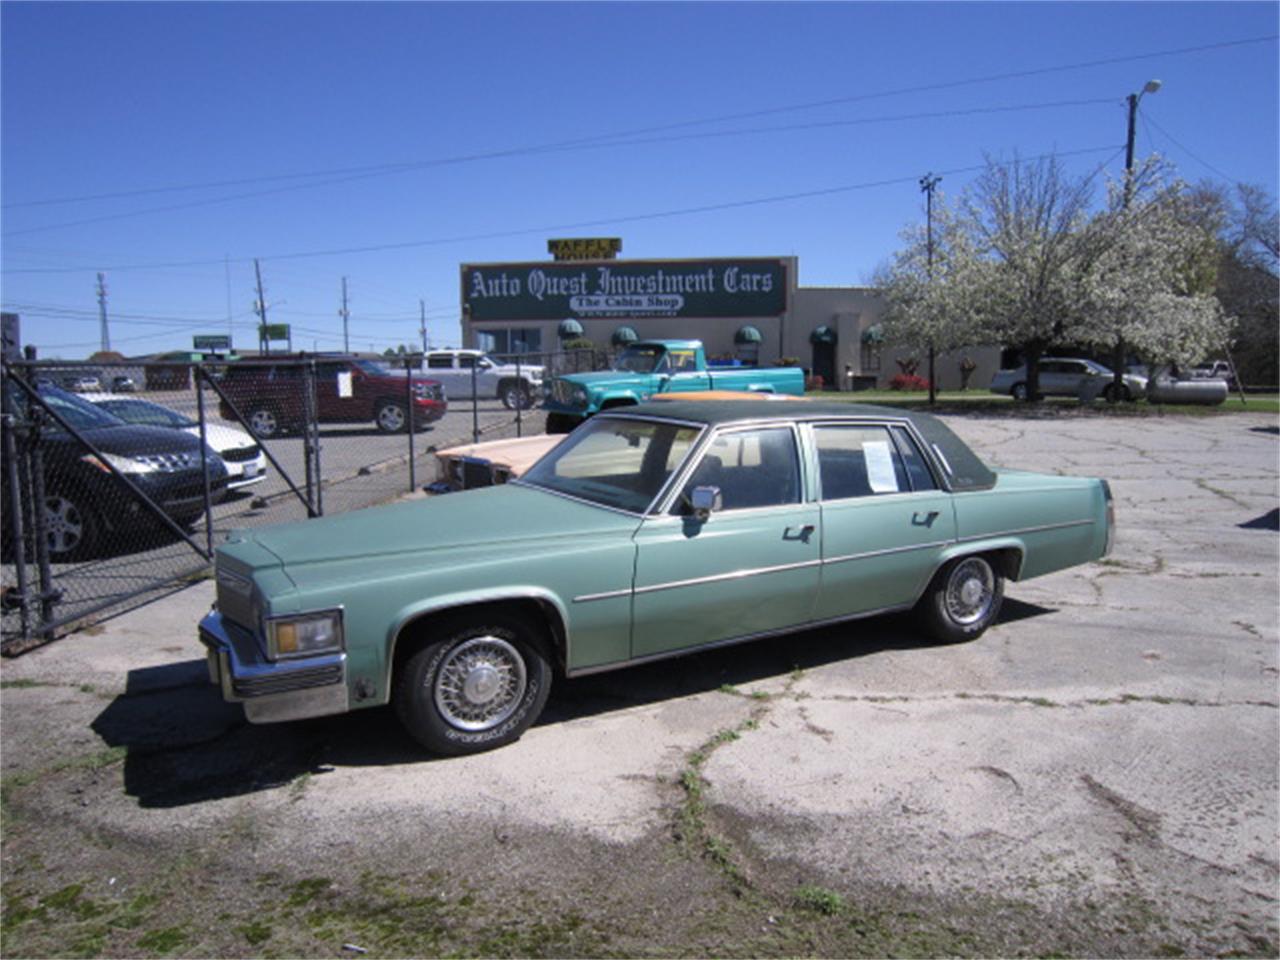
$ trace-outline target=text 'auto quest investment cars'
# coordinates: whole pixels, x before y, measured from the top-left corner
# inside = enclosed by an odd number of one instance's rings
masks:
[[[224,462],[228,473],[227,490],[234,491],[261,482],[266,478],[266,458],[258,441],[242,430],[216,423],[205,423],[205,440]],[[86,399],[127,423],[138,425],[157,426],[181,430],[199,439],[201,425],[187,415],[155,403],[134,397],[109,394],[86,394]]]
[[[79,397],[54,388],[42,388],[39,398],[101,453],[101,458],[50,418],[41,433],[45,495],[45,522],[50,558],[57,562],[74,561],[96,554],[113,537],[142,524],[152,524],[159,520],[111,469],[125,475],[177,524],[190,524],[203,513],[205,488],[200,441],[189,434],[163,427],[131,425]],[[227,467],[211,449],[202,457],[210,472],[210,499],[216,504],[226,497]],[[29,406],[22,395],[15,393],[23,410]],[[6,548],[11,527],[6,523]]]
[[[392,703],[410,733],[433,752],[460,755],[512,742],[539,716],[555,672],[580,675],[804,627],[914,608],[930,635],[951,641],[977,637],[995,620],[1006,579],[1021,580],[1097,559],[1111,549],[1112,501],[1106,481],[990,469],[933,416],[848,404],[674,401],[603,412],[577,429],[520,477],[504,485],[236,534],[217,551],[217,606],[199,625],[213,678],[253,723],[288,720]]]

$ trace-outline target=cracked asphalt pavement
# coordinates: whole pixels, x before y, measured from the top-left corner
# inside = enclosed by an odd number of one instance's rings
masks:
[[[1105,561],[1010,586],[1001,622],[974,643],[922,645],[901,617],[864,621],[557,684],[542,720],[512,747],[470,758],[435,760],[421,755],[387,710],[270,727],[252,727],[209,686],[194,626],[213,598],[207,583],[3,664],[3,771],[23,784],[7,801],[54,817],[68,835],[110,835],[155,851],[218,848],[238,869],[336,875],[345,864],[375,862],[394,872],[432,865],[473,883],[585,890],[642,916],[668,884],[663,910],[704,895],[724,880],[712,863],[672,868],[671,836],[689,791],[680,785],[695,755],[706,829],[749,882],[781,891],[814,884],[852,898],[873,889],[932,904],[989,899],[1080,918],[1105,904],[1140,903],[1181,952],[1276,954],[1279,881],[1277,772],[1280,767],[1278,484],[1280,438],[1274,416],[1242,415],[1205,417],[948,418],[948,423],[994,466],[1108,477],[1116,498],[1118,544]],[[63,838],[42,862],[110,863],[111,851],[88,852]],[[32,845],[9,829],[4,844],[8,884]],[[1143,953],[1157,940],[1093,942],[1114,953]],[[114,748],[108,764],[74,762]]]

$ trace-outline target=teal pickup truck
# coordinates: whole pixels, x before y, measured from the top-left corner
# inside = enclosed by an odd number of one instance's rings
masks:
[[[654,394],[703,391],[745,391],[754,393],[804,395],[804,371],[795,367],[774,368],[730,367],[712,370],[707,365],[703,344],[697,340],[647,340],[631,344],[617,358],[612,370],[566,375],[547,380],[544,386],[548,433],[567,433],[584,420],[602,410],[641,403]]]

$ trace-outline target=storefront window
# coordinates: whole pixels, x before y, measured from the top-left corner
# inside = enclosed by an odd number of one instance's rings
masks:
[[[535,353],[541,352],[541,330],[537,328],[520,328],[492,331],[475,331],[476,347],[486,353],[501,355]]]
[[[876,373],[881,371],[881,344],[876,342],[864,342],[861,346],[861,353],[860,364],[862,373]]]

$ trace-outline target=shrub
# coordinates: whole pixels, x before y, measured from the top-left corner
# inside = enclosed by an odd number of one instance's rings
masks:
[[[927,391],[929,387],[929,380],[914,374],[900,374],[894,376],[889,383],[889,389],[897,391]]]

